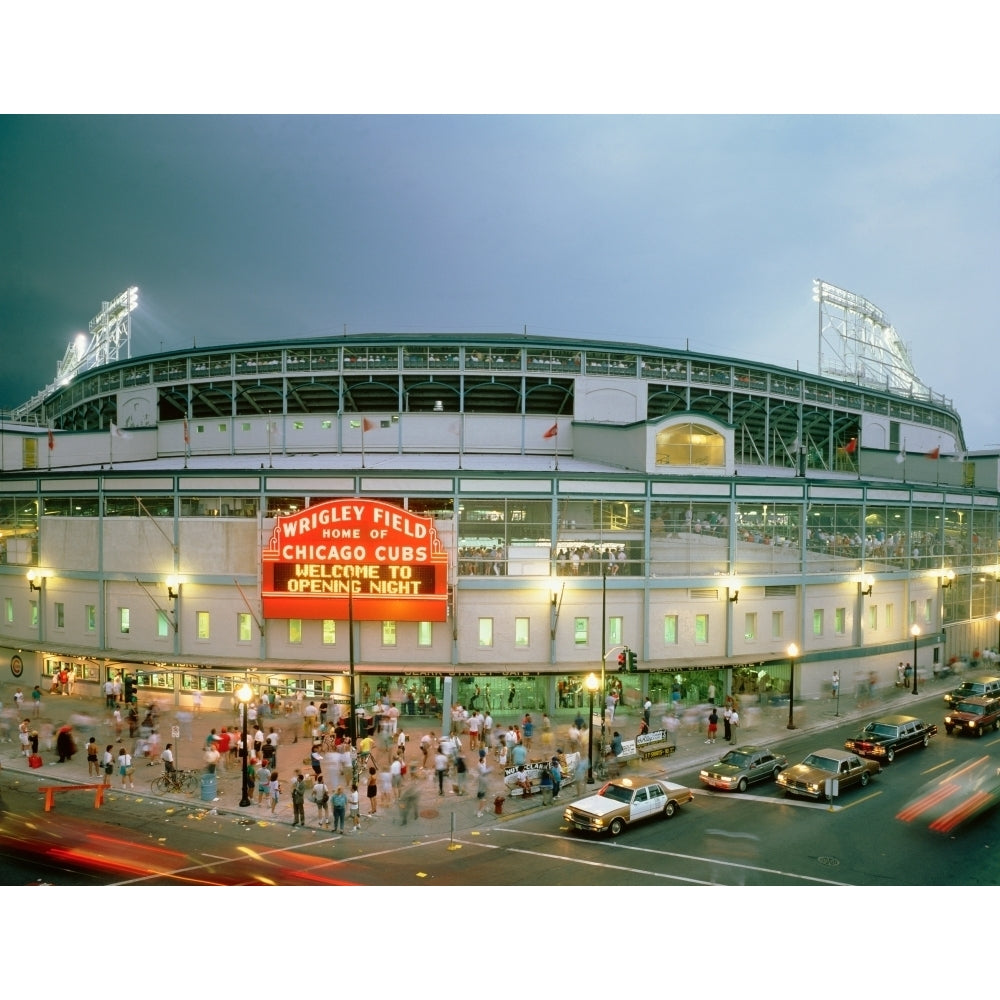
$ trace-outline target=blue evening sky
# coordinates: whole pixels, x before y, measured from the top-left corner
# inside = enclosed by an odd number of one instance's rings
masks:
[[[519,84],[478,86],[440,71],[442,44],[408,63],[344,63],[335,44],[315,75],[325,86],[274,97],[272,72],[263,62],[244,95],[215,80],[204,95],[160,75],[168,56],[132,53],[118,72],[105,63],[93,91],[85,72],[40,96],[14,87],[0,120],[0,343],[32,348],[7,352],[0,373],[0,409],[16,406],[52,380],[69,340],[112,297],[133,283],[141,290],[133,325],[132,356],[174,348],[370,331],[521,331],[677,346],[817,370],[817,314],[810,283],[818,277],[862,295],[883,309],[910,350],[919,377],[958,406],[970,449],[1000,444],[994,418],[996,316],[990,300],[1000,250],[1000,119],[989,115],[915,114],[891,87],[879,102],[857,85],[807,98],[811,85],[780,76],[758,42],[741,64],[772,69],[742,78],[740,62],[724,88],[701,62],[699,77],[678,73],[683,45],[656,48],[638,32],[637,63],[659,51],[664,85],[688,84],[685,91],[600,90],[608,75],[602,61],[564,92],[551,74],[534,95],[521,80],[539,81],[537,69],[504,50],[482,58]],[[850,55],[805,56],[801,39],[786,64],[801,81],[804,67],[847,70],[866,63]],[[616,52],[618,72],[636,83],[627,53]],[[643,65],[641,82],[657,79],[657,65]],[[939,111],[925,80],[924,106]],[[474,54],[464,51],[462,69],[475,64]]]

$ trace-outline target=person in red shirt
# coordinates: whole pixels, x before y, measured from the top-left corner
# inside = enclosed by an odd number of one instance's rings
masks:
[[[233,736],[226,727],[223,727],[219,735],[216,747],[220,754],[219,764],[225,769],[233,739]]]

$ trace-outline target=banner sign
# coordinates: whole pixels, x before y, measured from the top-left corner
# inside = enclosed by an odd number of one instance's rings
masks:
[[[328,500],[292,515],[278,516],[270,539],[262,554],[262,596],[264,619],[323,619],[371,621],[418,621],[443,622],[447,620],[447,559],[432,520],[378,500],[354,499]]]

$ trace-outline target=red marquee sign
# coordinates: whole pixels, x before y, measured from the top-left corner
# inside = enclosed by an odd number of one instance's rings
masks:
[[[278,516],[270,539],[262,554],[262,597],[264,618],[338,619],[446,622],[447,618],[447,560],[431,518],[419,516],[381,501],[354,498],[326,501],[294,515]]]

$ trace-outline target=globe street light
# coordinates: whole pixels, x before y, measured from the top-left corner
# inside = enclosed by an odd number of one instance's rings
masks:
[[[249,795],[247,717],[248,704],[252,697],[252,691],[249,685],[244,683],[237,690],[236,695],[242,709],[242,739],[240,749],[240,755],[242,759],[242,796],[239,803],[239,807],[248,807],[252,805]]]
[[[917,696],[918,692],[917,673],[918,675],[917,656],[917,641],[921,631],[918,625],[914,624],[911,629],[911,633],[913,637],[913,681],[912,694]]]
[[[588,761],[587,784],[594,784],[593,767],[593,752],[592,750],[593,742],[594,695],[600,683],[596,676],[593,672],[588,675],[585,683],[589,693],[588,747]]]
[[[795,658],[799,653],[799,649],[794,642],[787,647],[787,653],[789,658],[790,666],[789,705],[788,720],[786,728],[792,730],[796,728],[793,719],[794,683]]]

